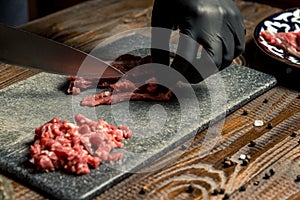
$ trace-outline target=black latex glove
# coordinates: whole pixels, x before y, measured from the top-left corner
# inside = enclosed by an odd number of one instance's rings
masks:
[[[161,63],[165,65],[169,65],[169,52],[158,49],[169,49],[169,43],[171,31],[179,28],[180,33],[187,35],[194,40],[188,39],[186,37],[180,37],[176,56],[171,66],[177,70],[186,77],[189,82],[196,83],[207,77],[202,77],[192,65],[195,61],[199,47],[198,43],[203,46],[219,70],[228,66],[236,56],[237,57],[244,49],[245,43],[245,29],[242,16],[238,8],[232,0],[155,0],[152,15],[152,27],[161,27],[170,30],[165,32],[152,30],[152,49],[152,54],[154,62]]]

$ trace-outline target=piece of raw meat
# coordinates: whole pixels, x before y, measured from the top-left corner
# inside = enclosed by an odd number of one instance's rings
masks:
[[[91,120],[78,113],[75,117],[76,124],[66,121],[62,121],[55,117],[51,120],[43,125],[36,128],[35,132],[34,143],[30,148],[31,157],[30,162],[36,165],[38,170],[51,171],[58,169],[61,169],[71,173],[80,174],[86,174],[90,173],[90,168],[97,168],[102,162],[107,161],[113,162],[121,158],[123,154],[110,152],[115,148],[123,148],[122,140],[132,137],[132,131],[126,126],[114,126],[101,119],[97,122]]]
[[[69,76],[68,79],[68,84],[69,86],[67,90],[67,94],[79,94],[82,90],[90,88],[97,88],[95,87],[101,88],[106,87],[113,83],[115,83],[119,80],[115,78],[107,79],[103,79],[102,77],[99,81],[99,78],[84,78],[76,76]],[[152,57],[150,56],[141,57],[128,54],[124,54],[126,55],[122,55],[116,59],[111,63],[110,64],[121,71],[121,72],[125,73],[137,66],[140,65],[153,62],[152,61]]]
[[[166,101],[170,100],[173,94],[171,90],[163,87],[157,84],[156,78],[152,78],[146,81],[145,85],[139,88],[134,84],[130,81],[125,79],[125,80],[120,81],[115,84],[110,85],[111,91],[106,91],[99,94],[92,95],[90,96],[84,97],[81,103],[82,106],[88,106],[92,107],[100,105],[116,104],[117,103],[130,100],[135,101],[142,101],[140,100],[147,101],[151,100],[154,101]]]
[[[149,100],[156,101],[165,101],[169,100],[173,96],[171,90],[163,87],[157,84],[157,80],[154,77],[146,79],[144,83],[137,82],[144,76],[150,77],[156,73],[153,70],[149,69],[147,70],[137,70],[132,73],[130,73],[129,77],[120,80],[114,79],[90,79],[79,77],[69,77],[68,79],[70,82],[69,86],[68,93],[76,94],[80,93],[82,89],[93,88],[106,88],[109,90],[102,92],[102,93],[84,97],[81,103],[82,106],[90,106],[92,107],[100,105],[115,104],[120,102],[129,100],[136,101],[142,101],[140,100],[149,101]],[[119,57],[114,61],[110,64],[112,65],[124,73],[140,65],[150,63],[152,62],[152,57],[150,56],[143,57],[126,54]],[[139,85],[143,85],[140,88]]]
[[[281,32],[275,33],[268,31],[262,31],[260,34],[266,41],[269,44],[279,48],[283,50],[287,53],[298,58],[300,58],[300,32]]]

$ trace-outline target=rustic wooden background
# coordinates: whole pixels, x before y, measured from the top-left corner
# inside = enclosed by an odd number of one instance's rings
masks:
[[[234,61],[240,64],[275,75],[278,79],[278,86],[226,117],[224,126],[214,125],[216,130],[220,129],[222,133],[214,149],[207,154],[202,153],[205,147],[201,142],[206,131],[200,133],[192,141],[175,149],[149,167],[131,176],[100,195],[96,199],[218,199],[261,199],[265,200],[278,199],[286,199],[293,200],[300,199],[300,174],[300,149],[299,144],[300,126],[299,122],[300,112],[299,74],[298,69],[274,61],[259,51],[253,42],[252,33],[257,23],[266,17],[287,7],[293,7],[299,4],[298,0],[290,1],[263,1],[258,2],[235,0],[242,12],[247,30],[247,48],[244,54]],[[150,26],[152,0],[91,0],[26,24],[21,28],[69,45],[87,52],[94,48],[99,42],[112,35],[128,29]],[[0,88],[6,87],[35,74],[36,72],[10,65],[2,64],[0,68]],[[39,193],[18,182],[12,181],[14,188],[14,199],[48,199]],[[258,119],[264,120],[265,125],[261,127],[254,127],[253,122]],[[244,155],[247,159],[241,159]]]

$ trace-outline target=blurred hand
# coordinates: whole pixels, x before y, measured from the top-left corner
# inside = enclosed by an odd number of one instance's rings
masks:
[[[220,70],[231,64],[232,60],[240,54],[245,49],[245,29],[242,16],[238,8],[232,0],[155,0],[152,15],[152,27],[167,28],[163,32],[153,29],[152,34],[152,54],[154,62],[169,65],[169,52],[160,49],[169,50],[169,42],[172,30],[179,29],[181,34],[175,58],[171,66],[184,75],[189,82],[195,83],[200,82],[203,78],[192,65],[195,61],[200,44],[202,45],[218,68]]]

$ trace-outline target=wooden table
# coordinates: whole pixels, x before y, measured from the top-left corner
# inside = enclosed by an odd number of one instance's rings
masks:
[[[247,30],[247,47],[245,53],[234,61],[237,63],[272,74],[279,80],[277,86],[226,117],[219,141],[209,154],[205,155],[198,154],[204,149],[200,143],[205,131],[198,134],[193,141],[189,141],[192,145],[182,145],[140,172],[132,175],[106,191],[94,199],[199,199],[203,198],[214,199],[290,199],[300,199],[300,180],[296,179],[300,172],[300,122],[299,70],[291,68],[268,58],[257,49],[252,40],[253,29],[258,22],[267,16],[281,9],[249,1],[243,1],[235,0],[243,14]],[[128,29],[150,26],[152,0],[91,0],[26,24],[20,28],[64,43],[87,52],[91,50],[100,42],[108,37]],[[0,68],[0,89],[36,74],[36,72],[14,66],[2,64]],[[14,189],[14,199],[48,199],[42,195],[19,183],[12,181]],[[257,119],[263,119],[266,124],[262,127],[254,127],[253,122]],[[218,127],[218,122],[213,126]],[[241,159],[244,155],[247,159]]]

